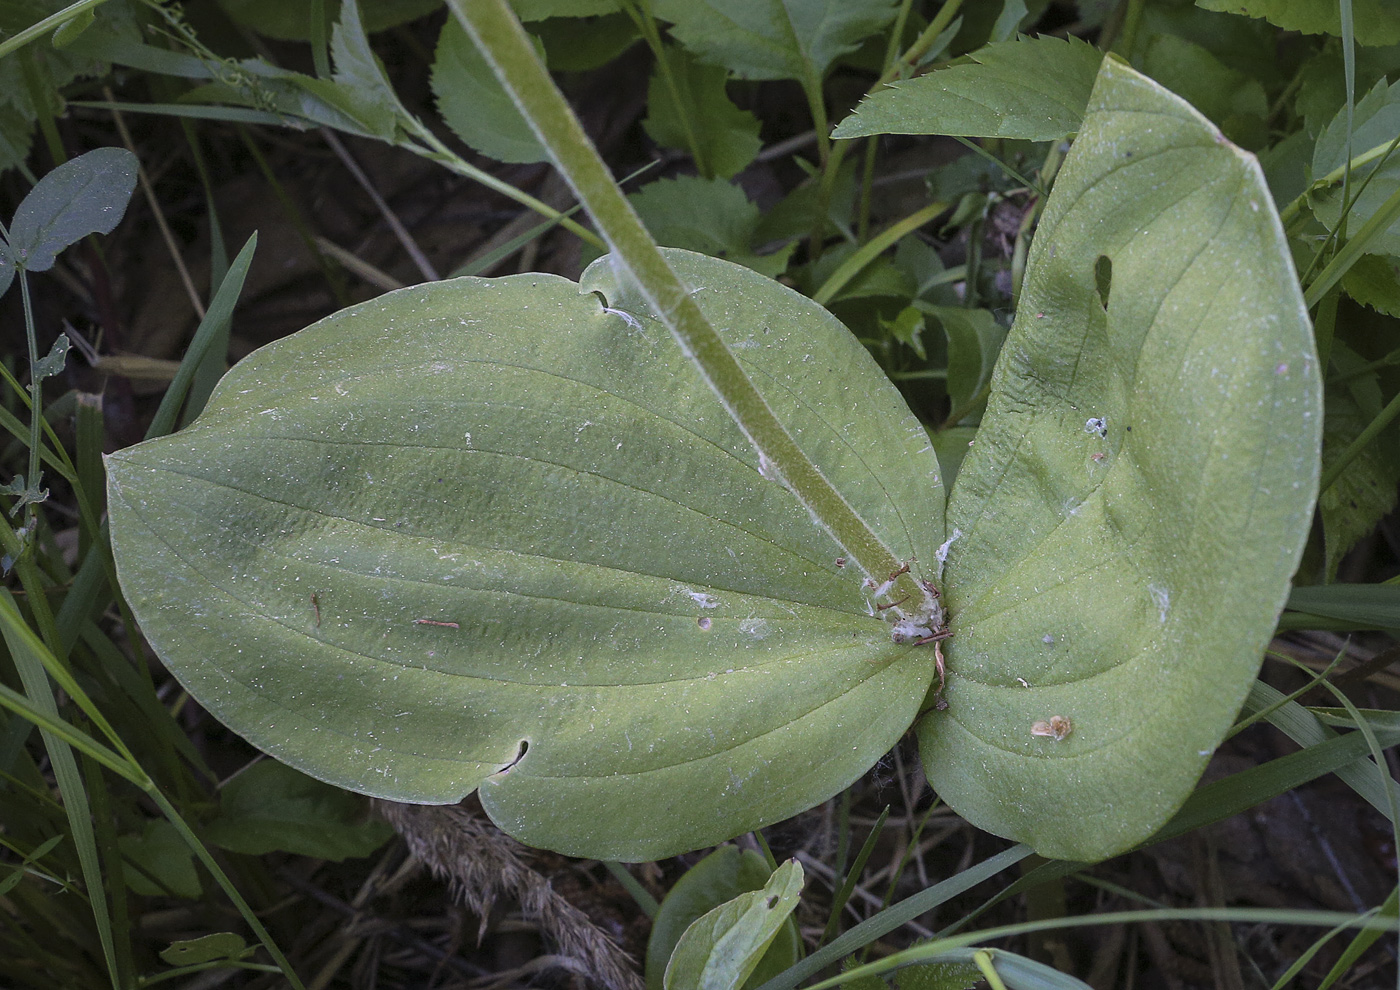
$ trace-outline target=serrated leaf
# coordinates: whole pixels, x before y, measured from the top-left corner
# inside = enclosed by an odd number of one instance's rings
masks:
[[[604,258],[577,284],[549,275],[454,280],[405,289],[344,311],[252,355],[226,374],[201,417],[185,431],[108,457],[114,551],[123,586],[154,649],[200,703],[256,745],[324,781],[396,800],[453,804],[475,787],[493,820],[526,843],[588,856],[640,862],[715,843],[824,801],[861,774],[906,731],[934,674],[930,650],[893,645],[888,624],[868,614],[858,576],[836,567],[837,546],[784,487],[759,476],[757,455],[664,328],[614,279]],[[861,344],[820,306],[767,278],[720,260],[671,250],[666,255],[806,453],[900,559],[930,560],[942,537],[942,492],[925,433]]]
[[[59,252],[91,233],[110,233],[121,220],[136,182],[137,164],[136,157],[124,148],[99,148],[60,165],[43,177],[25,197],[16,211],[10,230],[9,243],[12,259],[29,271],[45,271],[52,267]]]
[[[1355,105],[1352,120],[1352,154],[1359,156],[1372,149],[1387,147],[1400,132],[1400,81],[1390,86],[1382,79]],[[1386,159],[1372,161],[1352,170],[1349,194],[1356,198],[1348,214],[1347,228],[1353,233],[1382,206],[1400,185],[1400,147]],[[1314,151],[1312,165],[1314,178],[1319,180],[1347,163],[1347,114],[1343,107],[1319,136]],[[1332,231],[1339,226],[1342,209],[1342,188],[1337,184],[1313,193],[1309,200],[1316,216]],[[1367,246],[1369,253],[1400,254],[1400,224],[1393,224]]]
[[[1340,10],[1336,3],[1313,0],[1196,0],[1198,6],[1210,10],[1266,19],[1278,27],[1307,34],[1324,33],[1341,36]],[[1383,0],[1352,0],[1355,41],[1362,45],[1391,45],[1400,42],[1400,11]]]
[[[683,176],[672,179],[662,179],[648,184],[628,198],[654,238],[663,246],[681,248],[728,259],[771,277],[781,273],[791,251],[762,256],[754,255],[752,245],[763,214],[740,187],[722,178],[705,179],[694,176]]]
[[[242,936],[229,932],[219,932],[192,939],[176,941],[160,953],[160,959],[173,966],[188,966],[223,960],[237,960],[243,958],[251,952]]]
[[[1395,506],[1400,478],[1400,449],[1394,428],[1386,431],[1357,455],[1332,485],[1319,496],[1319,507],[1325,539],[1324,573],[1328,582],[1334,579],[1341,560],[1361,538],[1373,531],[1377,523]],[[1345,387],[1332,385],[1327,390],[1322,462],[1325,471],[1372,420],[1373,416],[1364,414]]]
[[[663,983],[665,990],[739,990],[757,966],[797,905],[804,879],[801,865],[795,860],[790,860],[776,869],[762,890],[742,894],[708,912],[690,925],[682,936],[667,966]]]
[[[895,983],[897,990],[971,990],[984,978],[981,970],[974,963],[960,962],[943,962],[902,968],[896,972]]]
[[[1062,40],[1047,36],[992,43],[971,54],[970,60],[905,82],[896,83],[868,97],[833,131],[834,138],[850,138],[886,133],[1018,138],[1033,141],[1056,140],[1079,129],[1103,53],[1076,38]]]
[[[440,114],[460,139],[475,150],[503,162],[526,163],[546,161],[549,156],[457,18],[449,16],[440,35],[432,69],[431,82]]]
[[[1322,390],[1309,322],[1279,223],[1257,164],[1176,96],[1114,59],[1105,59],[1077,141],[1065,160],[1030,252],[1017,320],[1001,352],[981,429],[959,472],[949,506],[945,596],[951,617],[946,711],[929,713],[918,728],[924,766],[938,794],[975,825],[1030,844],[1046,857],[1093,861],[1117,853],[1153,833],[1185,800],[1249,690],[1301,553],[1316,497]]]
[[[671,34],[706,63],[724,67],[740,77],[757,80],[776,79],[820,80],[835,59],[856,49],[863,40],[882,29],[894,16],[896,7],[892,0],[655,0],[655,15],[673,23]]]
[[[692,151],[692,136],[698,153],[697,166],[703,174],[728,179],[742,170],[751,162],[762,146],[759,121],[754,115],[735,106],[726,93],[727,71],[721,67],[702,65],[679,47],[668,47],[662,50],[677,92],[667,85],[658,62],[648,87],[648,116],[642,123],[649,136],[662,146]]]
[[[878,974],[866,974],[861,976],[845,979],[840,983],[840,990],[889,990],[889,984]],[[862,965],[853,958],[848,958],[842,961],[842,969],[843,975]]]
[[[332,30],[330,47],[334,70],[333,79],[350,98],[359,110],[357,117],[369,127],[374,136],[391,143],[395,136],[400,116],[405,114],[382,65],[370,46],[357,0],[344,0],[340,18]]]
[[[277,761],[265,760],[242,772],[221,790],[220,815],[208,824],[202,836],[206,842],[239,853],[258,855],[279,851],[334,861],[367,856],[393,836],[393,829],[381,819],[366,819],[365,802],[356,796],[313,779]]]
[[[1363,256],[1354,264],[1343,278],[1342,285],[1348,295],[1357,302],[1390,316],[1400,317],[1400,259],[1392,255],[1367,254]]]
[[[646,982],[649,990],[662,990],[666,966],[683,933],[695,921],[713,909],[744,893],[763,889],[771,874],[765,859],[756,852],[725,844],[685,872],[668,893],[653,921],[645,962]],[[795,925],[790,917],[746,981],[746,986],[757,986],[791,966],[800,957],[801,941]]]

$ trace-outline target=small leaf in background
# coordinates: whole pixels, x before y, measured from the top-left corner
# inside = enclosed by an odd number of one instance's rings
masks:
[[[825,204],[828,232],[845,235],[847,240],[855,241],[850,230],[856,192],[854,156],[848,156],[838,172],[829,199],[824,200],[820,193],[820,181],[815,175],[793,189],[763,216],[757,228],[756,242],[762,244],[805,236],[811,233],[816,223],[819,209]],[[806,167],[802,159],[797,159],[798,165]]]
[[[928,307],[924,310],[936,318],[942,326],[948,340],[948,373],[947,386],[954,414],[970,412],[973,400],[990,381],[995,364],[1008,330],[998,322],[990,311],[983,309],[969,309],[961,307]]]
[[[1325,552],[1323,581],[1328,584],[1335,578],[1340,560],[1395,506],[1400,478],[1400,431],[1393,424],[1358,454],[1318,500],[1323,525]],[[1379,411],[1379,402],[1365,411],[1345,385],[1329,385],[1327,389],[1322,462],[1324,472],[1373,419]],[[1357,365],[1361,360],[1338,342],[1333,346],[1333,359],[1345,374],[1348,356]]]
[[[1093,861],[1117,853],[1154,833],[1184,802],[1251,688],[1303,549],[1316,499],[1322,412],[1321,377],[1310,324],[1280,224],[1258,165],[1181,99],[1116,59],[1104,59],[1080,134],[1064,161],[1030,250],[1019,310],[995,369],[991,399],[950,498],[944,594],[955,636],[946,644],[948,708],[925,715],[918,728],[922,760],[935,791],[966,819],[990,831],[1028,843],[1046,857]],[[1038,733],[1057,716],[1064,731]]]
[[[1029,14],[1024,0],[1004,0],[1003,7],[994,24],[989,40],[994,43],[1010,40],[1015,36],[1022,22]]]
[[[121,836],[118,840],[118,846],[124,858],[131,862],[123,869],[128,885],[135,893],[146,896],[175,896],[190,899],[198,898],[203,890],[192,851],[170,822],[164,819],[148,820],[141,833]]]
[[[674,885],[663,901],[653,923],[645,960],[646,982],[649,990],[662,990],[666,966],[682,934],[697,919],[740,894],[763,889],[771,874],[764,857],[751,850],[744,850],[725,844],[690,868]],[[791,966],[800,956],[800,937],[790,917],[747,981],[747,986],[757,986]]]
[[[832,296],[826,301],[829,306],[846,300],[885,297],[911,298],[914,293],[914,282],[907,270],[887,257],[879,256],[869,261]],[[800,285],[807,294],[813,295],[860,249],[854,242],[847,242],[825,251],[817,261],[802,266],[796,274]]]
[[[219,932],[192,939],[176,941],[159,954],[161,959],[172,966],[191,966],[221,960],[235,961],[244,958],[253,951],[242,936],[229,932]]]
[[[615,13],[620,10],[618,0],[510,0],[511,5],[521,21],[527,22],[557,17],[574,18]]]
[[[1352,299],[1381,313],[1400,318],[1400,256],[1368,254],[1362,256],[1348,271],[1342,281],[1343,288]]]
[[[218,4],[232,20],[267,37],[288,41],[308,41],[311,37],[312,0],[218,0]],[[375,33],[420,18],[442,6],[442,0],[365,0],[362,11],[365,31]],[[339,0],[324,0],[324,9],[330,24],[340,20],[338,9],[341,5]]]
[[[25,505],[41,503],[49,498],[49,493],[48,489],[41,489],[28,485],[24,474],[16,474],[10,482],[0,486],[0,495],[18,496],[18,500],[11,508],[10,513],[11,517],[16,516]]]
[[[1359,156],[1376,147],[1385,148],[1400,132],[1400,80],[1389,86],[1383,78],[1355,105],[1352,121],[1352,155]],[[1383,161],[1372,161],[1352,170],[1348,193],[1356,198],[1349,212],[1347,227],[1353,234],[1400,186],[1400,148]],[[1348,123],[1346,111],[1342,108],[1318,137],[1314,152],[1312,166],[1314,180],[1320,180],[1346,164]],[[1326,189],[1313,192],[1310,199],[1314,214],[1331,230],[1336,230],[1341,220],[1342,185],[1338,182]],[[1366,246],[1370,253],[1400,255],[1400,224],[1393,224]]]
[[[733,104],[726,91],[727,71],[720,67],[701,64],[681,48],[672,46],[662,50],[680,100],[678,105],[658,66],[654,68],[648,90],[648,116],[643,122],[644,129],[660,146],[692,151],[686,124],[693,128],[700,158],[696,164],[702,174],[728,179],[746,167],[762,147],[758,118]]]
[[[26,196],[16,211],[10,230],[10,249],[14,260],[28,271],[44,271],[52,267],[58,253],[90,233],[110,233],[122,219],[136,182],[138,165],[135,156],[123,148],[100,148],[60,165],[42,178]]]
[[[263,760],[237,776],[223,788],[220,815],[208,825],[203,836],[208,843],[233,851],[253,855],[281,851],[335,861],[369,855],[393,835],[391,826],[379,819],[366,817],[366,803],[358,796],[320,782],[274,760]]]
[[[440,114],[456,135],[471,148],[503,162],[528,163],[548,161],[548,155],[478,49],[456,17],[448,17],[440,35],[432,69],[431,82]]]
[[[1341,22],[1338,4],[1329,0],[1196,0],[1199,6],[1208,10],[1240,14],[1256,18],[1263,18],[1284,29],[1309,34],[1326,33],[1341,36]],[[1400,43],[1400,10],[1386,0],[1352,0],[1355,37],[1358,44],[1376,46]]]
[[[983,978],[983,972],[972,962],[943,962],[900,968],[895,975],[896,990],[972,990]],[[1008,986],[1022,986],[1007,980]]]
[[[531,28],[544,47],[546,63],[552,71],[561,72],[589,71],[612,61],[641,39],[637,24],[625,14],[616,13],[583,19],[559,17],[533,23]]]
[[[726,259],[772,277],[784,271],[792,248],[764,256],[754,255],[752,245],[762,215],[758,207],[748,199],[742,188],[722,178],[706,179],[693,176],[682,176],[674,179],[662,179],[648,184],[628,198],[655,239],[663,246],[687,249]]]
[[[834,130],[834,138],[851,138],[886,133],[1018,138],[1035,141],[1056,140],[1079,129],[1103,53],[1075,37],[1064,40],[1046,36],[993,43],[971,54],[971,59],[908,81],[896,83],[865,98]]]
[[[880,325],[890,336],[909,347],[924,361],[928,358],[921,338],[925,327],[924,315],[915,307],[909,306],[902,309],[892,321],[880,316]]]
[[[889,990],[889,985],[879,974],[866,974],[866,975],[845,979],[840,983],[840,990]],[[851,956],[841,962],[843,974],[852,971],[862,964]]]
[[[742,894],[708,912],[690,925],[679,940],[666,968],[663,985],[666,990],[739,990],[753,972],[797,905],[804,880],[802,866],[795,860],[790,860],[776,869],[762,890]]]
[[[13,281],[17,269],[9,253],[8,245],[0,238],[0,296],[4,295]]]
[[[71,346],[71,341],[67,334],[61,333],[56,339],[50,351],[35,364],[32,377],[36,381],[55,376],[61,373],[66,363],[66,356]]]
[[[342,88],[361,110],[357,115],[371,130],[376,137],[392,143],[402,111],[398,99],[381,63],[370,47],[366,30],[362,23],[360,5],[354,0],[344,0],[341,17],[332,30],[330,47],[334,70],[333,81]]]
[[[774,79],[820,80],[835,58],[855,50],[863,40],[881,30],[895,16],[896,6],[891,0],[658,0],[654,5],[655,16],[674,23],[670,33],[705,63],[724,67],[742,78],[759,80]]]
[[[1267,144],[1268,134],[1265,119],[1268,114],[1268,101],[1263,87],[1259,81],[1225,65],[1204,47],[1173,34],[1161,33],[1152,38],[1142,61],[1142,71],[1190,103],[1219,126],[1227,137],[1246,148],[1255,149]]]

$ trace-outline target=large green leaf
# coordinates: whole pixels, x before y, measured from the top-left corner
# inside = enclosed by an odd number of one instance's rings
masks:
[[[1017,320],[1001,352],[982,429],[959,472],[949,507],[945,594],[955,635],[948,645],[948,707],[920,723],[924,765],[935,788],[960,813],[983,828],[1030,843],[1044,856],[1092,861],[1119,852],[1153,832],[1181,805],[1249,691],[1308,532],[1317,485],[1321,420],[1320,378],[1307,315],[1259,166],[1182,100],[1112,58],[1101,69],[1080,135],[1064,164],[1032,247]]]
[[[1103,57],[1102,52],[1075,38],[1040,37],[993,43],[973,53],[968,61],[884,88],[863,100],[853,114],[837,125],[833,137],[848,138],[887,133],[1017,138],[1038,141],[1059,139],[1078,130],[1098,67]]]
[[[854,50],[863,40],[878,31],[894,17],[896,9],[891,0],[655,0],[656,15],[674,23],[670,32],[705,63],[722,66],[742,77],[752,79],[798,79],[807,82],[821,78],[835,59]]]
[[[116,453],[108,461],[114,550],[125,592],[155,650],[201,703],[253,743],[315,777],[372,795],[426,803],[455,802],[476,787],[491,817],[525,842],[587,856],[643,861],[706,845],[805,809],[852,782],[897,740],[913,720],[933,676],[931,650],[891,643],[891,626],[869,613],[859,577],[837,566],[840,550],[782,485],[760,477],[758,456],[664,329],[616,287],[606,258],[579,285],[548,274],[448,281],[402,290],[342,312],[253,354],[224,377],[203,415],[186,431]],[[927,436],[861,345],[826,311],[775,282],[726,262],[675,250],[667,254],[798,443],[889,547],[929,565],[942,538],[942,491]]]
[[[1196,0],[1198,7],[1264,19],[1284,29],[1309,34],[1327,33],[1341,36],[1340,4],[1329,0]],[[1355,40],[1362,45],[1390,45],[1400,41],[1400,10],[1387,0],[1352,0]]]

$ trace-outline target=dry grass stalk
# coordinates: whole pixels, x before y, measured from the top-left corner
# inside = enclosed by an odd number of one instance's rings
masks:
[[[582,912],[554,891],[549,880],[526,863],[521,845],[467,807],[410,805],[376,800],[375,809],[403,836],[413,857],[428,865],[436,876],[448,880],[456,897],[482,920],[479,936],[484,934],[488,916],[496,900],[503,895],[516,899],[525,915],[537,921],[562,955],[574,959],[595,983],[612,990],[644,990],[635,961]]]

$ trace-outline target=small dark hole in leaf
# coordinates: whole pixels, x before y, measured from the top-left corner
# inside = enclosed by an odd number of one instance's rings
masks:
[[[1112,279],[1112,261],[1107,255],[1100,255],[1097,260],[1095,266],[1095,275],[1096,287],[1100,302],[1104,310],[1108,308]]]
[[[777,906],[779,899],[777,896],[773,896],[768,899],[767,903],[767,907],[770,911]]]
[[[527,740],[521,740],[515,757],[498,771],[498,773],[505,773],[520,763],[528,751],[529,745]]]

